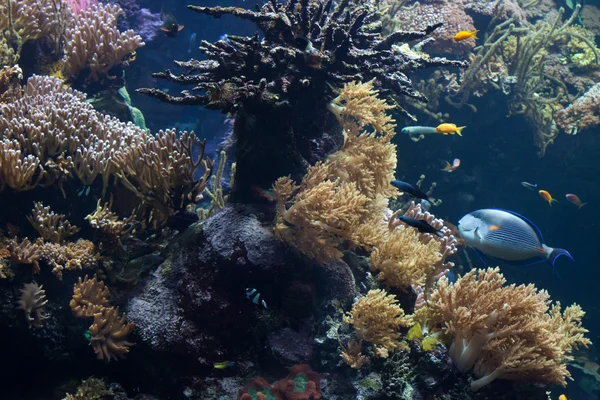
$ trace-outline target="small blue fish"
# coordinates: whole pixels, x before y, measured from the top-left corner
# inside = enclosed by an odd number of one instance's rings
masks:
[[[440,237],[444,237],[440,230],[436,229],[424,220],[420,220],[413,218],[405,216],[401,216],[397,218],[404,223],[412,227],[416,228],[419,232],[423,233],[427,233],[439,236]]]
[[[393,180],[389,183],[401,191],[410,195],[415,198],[428,200],[430,202],[435,202],[435,199],[423,192],[420,188],[416,186],[402,181],[397,180]]]
[[[268,308],[266,303],[257,289],[253,288],[246,288],[246,297],[250,300],[255,304],[259,304],[263,306],[266,310]]]
[[[439,134],[436,127],[418,126],[409,126],[402,129],[401,132],[402,134],[406,134],[410,137],[412,141],[417,142],[424,139],[424,135],[429,134]]]
[[[224,369],[229,368],[235,366],[235,362],[229,361],[225,361],[221,362],[217,362],[213,363],[213,367],[216,369]]]
[[[431,203],[427,200],[426,199],[422,199],[421,202],[421,209],[424,211],[429,211],[429,210],[431,207]]]
[[[541,261],[546,261],[553,266],[558,257],[565,256],[573,260],[568,251],[558,248],[552,248],[544,244],[542,235],[538,227],[524,217],[511,211],[496,209],[483,209],[466,214],[458,223],[458,229],[467,245],[486,255],[515,264],[529,264]]]
[[[520,183],[522,184],[521,185],[526,188],[530,190],[532,190],[536,189],[538,185],[536,184],[532,184],[524,181]]]

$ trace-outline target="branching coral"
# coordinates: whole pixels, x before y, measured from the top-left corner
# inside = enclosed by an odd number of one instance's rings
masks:
[[[113,359],[123,359],[133,344],[126,340],[128,335],[133,331],[134,327],[133,322],[125,323],[125,315],[119,316],[119,308],[103,308],[101,312],[94,314],[94,322],[89,328],[91,336],[91,343],[98,358],[109,362]]]
[[[21,294],[18,303],[20,309],[24,311],[29,327],[41,328],[45,319],[49,317],[43,314],[43,307],[47,304],[48,300],[46,298],[45,291],[42,286],[34,282],[33,283],[25,284],[22,289],[20,289]]]
[[[354,333],[360,344],[364,341],[371,343],[376,347],[375,353],[378,357],[387,358],[389,352],[397,348],[399,344],[399,328],[404,327],[409,327],[413,322],[405,316],[394,295],[389,295],[383,290],[370,290],[366,295],[360,298],[354,303],[351,311],[344,316],[344,322],[353,325],[354,329]],[[340,356],[346,361],[353,361],[356,357],[345,352]]]
[[[197,202],[211,174],[213,163],[204,156],[204,142],[200,142],[193,133],[184,132],[179,135],[173,130],[162,131],[153,136],[131,124],[126,124],[96,112],[91,105],[85,102],[85,95],[64,86],[61,81],[47,77],[34,76],[28,80],[28,84],[6,103],[0,105],[0,129],[5,134],[0,144],[0,184],[16,191],[23,191],[64,181],[75,175],[86,186],[93,185],[97,178],[102,181],[102,196],[108,191],[111,177],[116,184],[122,184],[138,197],[142,206],[141,217],[148,217],[156,228],[165,223],[169,215],[191,203]],[[196,148],[200,150],[199,157],[194,156]],[[194,177],[197,172],[201,173],[201,179]]]
[[[175,62],[187,71],[178,77],[169,70],[153,76],[191,86],[193,91],[186,90],[178,97],[156,89],[139,89],[140,92],[174,104],[199,105],[234,113],[235,125],[237,175],[231,198],[246,200],[256,187],[267,188],[280,176],[289,175],[298,182],[310,166],[321,160],[336,147],[331,117],[325,112],[328,99],[336,96],[336,88],[353,81],[373,81],[373,87],[400,112],[407,113],[401,106],[404,96],[424,100],[423,96],[411,87],[407,74],[424,67],[441,65],[466,66],[464,62],[435,58],[403,51],[396,44],[424,37],[437,27],[430,27],[422,31],[398,31],[386,36],[381,33],[380,13],[368,3],[346,0],[338,3],[322,0],[288,0],[284,3],[267,2],[257,11],[233,7],[212,7],[188,6],[191,10],[216,17],[231,15],[257,23],[265,38],[229,36],[214,43],[202,42],[201,47],[208,59],[201,61]]]
[[[102,200],[98,200],[97,207],[93,213],[86,216],[86,219],[94,229],[98,229],[105,234],[115,237],[121,237],[135,233],[135,213],[132,213],[128,218],[120,219],[115,213],[111,211],[113,201],[113,197],[111,193],[109,202],[102,204]]]
[[[32,211],[32,216],[28,216],[27,218],[40,235],[44,239],[53,243],[62,243],[64,239],[77,233],[80,229],[75,226],[71,225],[69,221],[65,219],[65,215],[57,214],[50,210],[50,207],[44,207],[42,202],[36,202],[33,210]]]
[[[70,306],[74,315],[79,318],[89,317],[89,318],[93,317],[95,313],[100,313],[102,309],[108,307],[108,303],[109,289],[105,285],[103,281],[98,281],[95,275],[91,280],[86,275],[83,281],[80,276],[78,282],[74,286],[72,299],[70,302]]]
[[[74,26],[65,32],[66,45],[64,63],[64,71],[66,76],[73,78],[77,77],[83,69],[89,69],[89,76],[92,80],[96,80],[105,75],[115,66],[126,60],[127,56],[144,44],[143,40],[131,30],[122,33],[117,30],[117,18],[122,11],[118,5],[108,5],[96,4],[78,13],[74,18]]]
[[[12,264],[32,264],[34,273],[39,273],[40,269],[38,261],[41,256],[40,248],[36,243],[32,243],[29,239],[25,238],[20,243],[17,238],[13,238],[6,241],[7,250],[10,252]]]
[[[572,350],[582,345],[587,346],[592,342],[583,336],[587,331],[580,325],[584,313],[577,304],[567,308],[562,315],[559,303],[549,310],[549,296],[547,292],[537,290],[534,285],[505,286],[506,281],[497,268],[470,272],[453,284],[449,284],[446,278],[441,279],[428,304],[428,311],[432,322],[441,326],[451,342],[449,353],[460,372],[473,370],[477,378],[470,387],[475,391],[496,379],[522,379],[551,384],[565,384],[570,375],[565,363],[571,359]]]

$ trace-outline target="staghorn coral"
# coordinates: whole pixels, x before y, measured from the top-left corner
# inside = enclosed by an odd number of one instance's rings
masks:
[[[190,10],[216,17],[230,15],[256,23],[265,37],[261,40],[258,35],[251,37],[229,36],[214,43],[202,42],[201,47],[208,59],[201,61],[175,62],[187,71],[178,77],[169,70],[153,76],[193,87],[176,97],[158,89],[138,89],[143,93],[174,104],[199,105],[235,113],[234,133],[236,140],[237,177],[230,196],[237,201],[248,201],[256,187],[268,187],[281,175],[289,175],[298,182],[309,165],[313,165],[336,147],[335,139],[331,134],[332,120],[325,110],[328,99],[335,96],[335,88],[350,82],[374,80],[373,85],[400,113],[408,114],[401,106],[404,96],[425,100],[423,96],[411,88],[407,74],[424,67],[441,65],[464,66],[466,63],[414,54],[402,50],[394,44],[423,38],[438,26],[420,31],[398,31],[386,36],[381,31],[381,17],[378,11],[368,3],[346,0],[334,5],[333,1],[309,0],[300,2],[289,0],[284,3],[267,2],[257,12],[235,7],[212,7],[188,6]]]
[[[52,37],[56,40],[60,35],[60,22],[59,15],[61,10],[52,0],[23,0],[15,1],[11,0],[0,4],[0,31],[4,31],[8,29],[17,34],[21,43],[47,36]]]
[[[101,312],[103,308],[107,308],[108,304],[109,289],[105,285],[103,281],[98,281],[96,275],[91,279],[86,275],[83,281],[79,276],[78,283],[74,284],[73,295],[72,299],[69,304],[74,315],[79,318],[92,317],[97,313]]]
[[[94,322],[90,327],[91,341],[90,343],[94,349],[98,359],[109,362],[113,359],[123,359],[133,344],[126,340],[128,335],[133,331],[134,327],[133,322],[125,323],[125,314],[119,316],[119,308],[103,308],[101,312],[94,314]]]
[[[466,372],[472,369],[478,379],[472,381],[471,388],[475,391],[496,379],[520,379],[551,384],[565,384],[570,375],[566,367],[566,362],[572,359],[571,353],[574,348],[592,343],[584,335],[587,331],[581,325],[582,311],[578,305],[569,306],[562,315],[559,303],[549,310],[549,295],[545,290],[539,291],[532,285],[505,285],[506,281],[498,269],[473,270],[451,285],[445,277],[440,280],[428,303],[427,312],[433,323],[439,325],[451,343],[449,353],[460,372]]]
[[[390,351],[395,350],[399,345],[399,328],[404,327],[409,327],[412,323],[411,319],[405,316],[394,295],[390,295],[385,291],[380,289],[378,290],[371,290],[364,296],[358,299],[352,306],[352,310],[344,316],[344,322],[353,325],[355,335],[360,344],[364,341],[371,343],[375,346],[375,352],[378,357],[387,358]],[[341,356],[345,361],[352,361],[351,365],[354,364],[355,355],[343,352]],[[358,346],[354,343],[352,346]]]
[[[127,61],[126,57],[144,44],[143,40],[131,30],[119,32],[117,28],[117,18],[122,12],[119,6],[96,4],[77,13],[74,17],[74,26],[66,30],[65,35],[66,44],[63,71],[68,78],[75,78],[85,69],[89,69],[89,79],[96,81],[108,74],[113,67]]]
[[[71,225],[69,221],[65,219],[65,215],[57,214],[50,210],[50,206],[44,207],[42,202],[36,202],[32,211],[32,216],[27,216],[27,218],[32,225],[44,240],[54,243],[62,243],[64,239],[77,233],[80,229],[75,226]]]
[[[48,301],[42,286],[37,284],[36,281],[25,285],[20,290],[21,294],[18,302],[19,308],[25,312],[26,319],[29,327],[41,328],[45,319],[49,318],[41,312]]]

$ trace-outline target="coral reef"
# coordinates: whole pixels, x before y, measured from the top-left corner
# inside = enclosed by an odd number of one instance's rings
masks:
[[[126,340],[128,335],[133,331],[134,327],[133,322],[125,323],[125,315],[119,315],[119,308],[105,308],[100,312],[93,314],[94,321],[89,329],[91,337],[90,342],[98,359],[109,362],[113,359],[123,359],[133,344]]]
[[[374,78],[373,86],[401,112],[407,113],[400,105],[404,96],[425,100],[423,96],[411,88],[406,74],[420,68],[443,65],[466,66],[462,62],[416,55],[402,50],[394,44],[426,37],[435,27],[419,31],[399,31],[387,36],[382,35],[380,14],[367,4],[347,0],[336,5],[318,0],[299,2],[291,0],[284,3],[268,2],[258,12],[234,7],[212,7],[188,6],[191,10],[216,17],[231,15],[256,23],[266,38],[230,36],[214,43],[203,41],[201,47],[208,57],[202,61],[175,62],[187,71],[179,77],[168,70],[153,76],[191,86],[196,93],[184,91],[180,97],[155,89],[138,89],[143,93],[174,104],[198,105],[235,113],[234,134],[236,138],[236,155],[237,171],[231,197],[242,201],[251,197],[255,187],[267,188],[280,176],[289,174],[298,181],[306,172],[308,165],[314,164],[339,145],[333,122],[325,110],[329,96],[336,97],[332,88],[357,80],[365,82]]]
[[[77,233],[80,229],[75,226],[71,225],[69,221],[65,219],[65,215],[57,214],[50,210],[50,206],[44,207],[42,202],[36,202],[33,210],[32,211],[32,216],[26,217],[44,240],[54,243],[63,243],[64,239]]]
[[[506,379],[535,381],[550,384],[565,384],[570,375],[565,363],[572,359],[571,352],[579,346],[588,346],[592,342],[583,335],[588,331],[580,325],[584,313],[577,304],[567,307],[562,314],[559,302],[549,310],[549,295],[545,290],[539,291],[533,285],[505,286],[506,281],[498,268],[485,270],[473,270],[451,285],[444,277],[440,280],[427,305],[433,323],[439,325],[451,342],[449,353],[460,372],[466,372],[472,369],[477,378],[471,385],[472,390],[476,391],[496,379]]]
[[[86,275],[83,281],[80,276],[78,282],[74,286],[73,295],[70,306],[74,315],[79,318],[90,318],[108,306],[108,300],[109,290],[102,281],[98,281],[95,275],[92,280]]]
[[[360,368],[362,363],[356,360],[364,360],[362,355],[356,352],[364,341],[375,344],[375,354],[381,358],[387,358],[390,352],[399,347],[399,328],[411,326],[411,318],[406,318],[394,295],[389,295],[383,290],[371,290],[364,296],[358,299],[353,305],[351,311],[344,316],[344,322],[353,326],[355,335],[359,342],[350,344],[350,351],[341,353],[342,359],[354,368]]]
[[[581,131],[600,124],[600,120],[598,110],[598,106],[600,98],[600,84],[596,84],[565,108],[557,111],[555,115],[557,124],[567,133],[574,135]]]
[[[102,76],[106,76],[113,67],[125,61],[126,57],[145,44],[141,37],[134,34],[132,30],[120,33],[117,28],[117,18],[122,11],[119,6],[96,4],[88,8],[80,10],[74,17],[74,26],[66,30],[65,35],[66,44],[63,70],[66,76],[71,79],[75,79],[84,70],[89,70],[89,79],[96,81]]]
[[[398,192],[389,182],[393,179],[396,163],[396,150],[391,140],[394,135],[395,121],[385,113],[392,107],[377,97],[372,82],[362,84],[347,84],[329,107],[339,120],[343,128],[344,143],[341,149],[326,160],[310,168],[298,187],[289,177],[279,178],[274,186],[274,195],[277,202],[277,223],[274,229],[277,235],[304,254],[322,263],[341,259],[342,253],[338,248],[344,243],[350,242],[353,246],[367,247],[373,244],[383,231],[381,227],[388,197],[395,197]]]
[[[268,399],[289,400],[317,400],[321,399],[320,377],[318,373],[312,370],[309,365],[301,364],[292,367],[287,377],[271,385],[265,379],[260,377],[256,378],[244,386],[238,393],[238,400]]]

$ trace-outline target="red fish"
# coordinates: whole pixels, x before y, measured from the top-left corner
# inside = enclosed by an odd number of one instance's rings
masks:
[[[566,200],[575,205],[579,207],[579,208],[583,207],[583,206],[588,203],[582,203],[580,199],[577,195],[573,194],[566,194],[565,199],[566,197]]]

